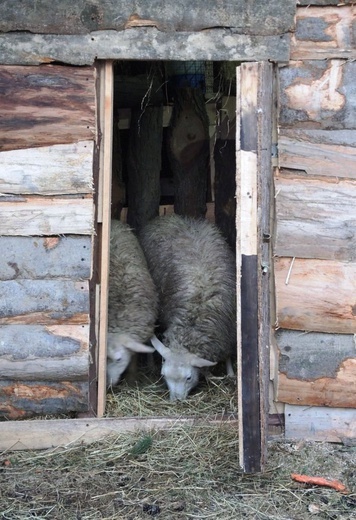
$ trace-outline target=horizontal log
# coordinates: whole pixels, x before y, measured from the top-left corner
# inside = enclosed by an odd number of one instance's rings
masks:
[[[89,324],[89,283],[85,281],[78,282],[67,280],[12,280],[0,282],[0,324],[47,324],[51,325],[58,324]]]
[[[82,236],[68,235],[70,236],[34,237],[20,237],[0,236],[0,280],[52,278],[83,279],[90,279],[91,275],[92,241],[91,236]]]
[[[283,373],[279,374],[278,379],[277,399],[282,402],[299,405],[314,406],[322,406],[352,408],[356,408],[356,358],[351,358],[342,362],[335,377],[323,377],[311,381],[289,378]]]
[[[292,174],[288,175],[283,173],[275,178],[276,228],[275,255],[284,256],[356,262],[356,250],[355,246],[356,234],[356,220],[355,216],[356,198],[356,180],[325,178],[312,179],[305,176]]]
[[[96,103],[95,80],[95,69],[91,67],[75,68],[55,65],[36,68],[0,66],[0,111],[1,115],[0,134],[0,150],[10,150],[76,142],[96,139],[96,129],[95,111]],[[20,61],[26,63],[29,56]],[[49,58],[42,62],[54,61]],[[0,41],[5,36],[0,34]]]
[[[311,129],[311,130],[299,128],[280,128],[278,135],[278,139],[280,136],[293,141],[308,142],[318,145],[326,145],[341,146],[346,148],[351,147],[356,147],[356,133],[353,131],[348,129],[332,130],[327,130]]]
[[[89,407],[88,398],[88,382],[54,382],[40,381],[36,382],[26,381],[21,382],[7,381],[0,381],[0,416],[9,419],[21,419],[38,415],[44,415],[61,414],[73,412],[83,412],[88,411]]]
[[[74,3],[70,0],[61,0],[61,4],[53,4],[49,9],[47,0],[37,0],[35,4],[30,0],[22,0],[21,9],[17,8],[11,0],[3,0],[0,24],[0,31],[28,31],[33,33],[80,34],[100,30],[122,30],[127,28],[151,26],[156,27],[161,31],[197,31],[214,27],[226,27],[248,34],[279,34],[291,30],[294,25],[295,4],[294,0],[276,0],[269,2],[258,0],[248,4],[243,0],[219,3],[213,0],[190,0],[188,12],[184,3],[168,0],[111,0],[102,1],[98,0],[82,0]]]
[[[279,352],[279,371],[285,374],[287,378],[308,381],[314,380],[323,377],[336,378],[340,366],[342,362],[350,358],[356,358],[355,341],[354,335],[344,334],[330,334],[279,329],[275,335],[276,342]]]
[[[285,405],[285,439],[298,439],[310,441],[330,442],[343,443],[346,445],[354,443],[356,436],[356,410],[340,408],[310,407],[290,405]]]
[[[280,69],[279,76],[279,95],[280,106],[279,125],[284,128],[297,128],[325,130],[356,129],[356,107],[355,98],[352,94],[354,87],[354,80],[356,76],[356,61],[352,60],[328,59],[329,60],[291,61],[288,66]]]
[[[276,61],[289,61],[290,34],[271,36],[257,36],[238,34],[228,29],[209,29],[199,32],[179,32],[165,33],[153,28],[143,28],[134,28],[118,33],[114,31],[100,31],[78,36],[17,33],[0,34],[0,63],[10,65],[36,65],[53,62],[60,62],[73,65],[92,65],[96,59],[130,60],[178,60],[182,61],[197,60],[217,61],[229,59],[239,61],[261,61],[270,59]]]
[[[296,31],[292,34],[291,43],[291,60],[304,60],[340,58],[354,59],[356,56],[356,52],[354,44],[354,5],[346,5],[352,2],[336,2],[340,5],[328,6],[332,1],[329,0],[325,2],[319,2],[321,6],[313,6],[309,4],[317,4],[318,2],[309,2],[307,7],[298,7],[296,18]],[[298,2],[300,6],[304,4]]]
[[[47,195],[93,193],[93,157],[94,141],[83,141],[78,143],[51,146],[47,147],[33,148],[0,152],[0,193],[11,194],[36,194]]]
[[[298,0],[298,6],[332,6],[330,5],[336,6],[354,4],[354,0],[343,0],[341,3],[340,0]]]
[[[33,197],[0,197],[0,235],[13,236],[72,234],[91,235],[93,231],[94,207],[92,196],[83,196],[79,198]]]
[[[344,263],[330,260],[296,259],[282,257],[275,259],[274,267],[275,271],[277,322],[279,327],[289,329],[322,332],[352,334],[356,334],[356,308],[355,304],[356,284],[356,263]]]
[[[0,325],[1,340],[0,347],[0,379],[10,380],[37,381],[64,381],[87,380],[89,369],[89,325],[58,325],[45,327],[38,325]]]
[[[279,162],[279,166],[283,168],[302,170],[309,175],[316,175],[356,179],[356,147],[331,144],[316,143],[311,132],[307,135],[305,140],[298,139],[292,135],[285,135],[286,130],[282,130],[278,138]],[[354,130],[348,130],[349,134],[355,134]],[[324,133],[333,133],[338,131],[324,131]]]

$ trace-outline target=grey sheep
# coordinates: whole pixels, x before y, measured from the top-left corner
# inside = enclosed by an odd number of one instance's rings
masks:
[[[159,320],[163,330],[162,342],[153,337],[151,342],[164,359],[161,372],[169,388],[171,400],[183,400],[199,382],[199,368],[212,366],[221,361],[225,361],[229,375],[233,375],[231,359],[236,347],[236,275],[235,258],[217,227],[207,221],[173,215],[155,218],[143,228],[139,234],[139,239],[146,257],[151,274],[158,290],[160,311]]]
[[[153,335],[158,313],[158,295],[139,242],[130,227],[121,221],[113,220],[111,224],[108,314],[107,365],[107,386],[113,386],[118,383],[122,374],[130,364],[134,354],[139,352],[150,353],[154,351],[153,347],[145,345]]]

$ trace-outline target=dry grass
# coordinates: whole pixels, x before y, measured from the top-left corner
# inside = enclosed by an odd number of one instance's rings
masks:
[[[238,437],[236,425],[228,422],[214,423],[207,420],[221,415],[234,416],[237,412],[235,381],[227,377],[210,377],[202,381],[186,402],[170,403],[167,389],[157,374],[147,377],[141,374],[138,382],[131,386],[125,380],[109,395],[106,416],[192,416],[201,418],[193,426],[179,425],[163,430],[111,436],[91,445],[75,444],[65,448],[36,452],[7,452],[0,455],[0,519],[7,520],[43,519],[64,520],[136,520],[154,518],[165,520],[205,519],[236,520],[243,519],[270,520],[356,520],[356,447],[330,444],[274,441],[269,443],[269,456],[265,474],[243,475],[238,464]],[[349,494],[341,494],[332,489],[308,486],[294,482],[290,476],[293,472],[321,476],[342,481],[349,490]]]
[[[143,373],[139,373],[138,382],[130,385],[124,379],[116,389],[108,394],[107,401],[106,416],[112,417],[149,416],[196,416],[203,417],[221,415],[232,415],[237,414],[236,380],[227,376],[211,376],[202,379],[185,402],[169,402],[169,393],[162,379],[156,374],[147,376]]]
[[[263,475],[243,476],[237,462],[238,442],[236,429],[227,424],[213,425],[207,423],[189,427],[179,427],[147,433],[121,434],[88,446],[78,444],[67,448],[40,452],[23,452],[3,453],[1,457],[0,490],[0,518],[14,520],[35,518],[61,520],[82,519],[130,520],[156,518],[165,520],[206,519],[236,520],[242,518],[250,519],[301,520],[313,518],[319,519],[350,520],[356,518],[356,448],[339,445],[306,443],[270,442],[267,470]],[[329,488],[313,488],[292,482],[290,472],[306,473],[341,480],[351,491],[345,496]]]

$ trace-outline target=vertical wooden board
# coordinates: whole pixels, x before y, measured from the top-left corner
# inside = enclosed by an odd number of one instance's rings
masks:
[[[0,325],[1,340],[0,345],[0,379],[13,380],[28,380],[37,381],[41,380],[52,381],[69,381],[82,380],[87,381],[89,368],[89,325],[56,325],[52,326],[30,325]]]
[[[97,392],[97,414],[99,418],[104,414],[106,402],[106,347],[108,316],[108,294],[109,272],[110,240],[111,208],[111,189],[113,122],[113,87],[114,83],[113,72],[113,65],[111,61],[100,63],[99,70],[99,124],[102,134],[102,139],[100,144],[99,167],[98,221],[100,224],[100,275],[100,289],[99,312],[97,371],[97,379],[98,383]]]
[[[322,260],[291,258],[275,258],[275,274],[277,309],[277,319],[279,327],[289,329],[333,333],[356,334],[356,305],[355,301],[356,287],[356,264],[327,260]]]
[[[39,237],[41,236],[26,237],[0,236],[0,280],[27,279],[38,279],[61,278],[81,280],[90,279],[92,270],[92,238],[88,236],[67,235],[63,236]]]
[[[262,264],[269,256],[269,248],[262,245],[264,235],[269,237],[269,195],[271,180],[271,154],[272,132],[271,122],[272,110],[272,66],[267,63],[242,64],[237,74],[237,203],[239,212],[237,217],[238,239],[237,254],[242,256],[237,261],[237,269],[241,271],[241,295],[238,299],[238,309],[241,313],[238,323],[238,372],[240,455],[240,463],[245,472],[255,472],[263,469],[266,458],[266,441],[267,433],[270,330],[269,315],[269,303],[265,296],[269,295],[268,270],[261,269]]]
[[[280,126],[284,128],[325,129],[333,130],[344,129],[356,129],[356,100],[355,91],[356,61],[352,60],[331,59],[329,60],[291,61],[287,66],[280,69],[279,80],[280,113],[279,120]]]
[[[13,236],[53,235],[66,234],[93,235],[93,229],[94,208],[92,196],[88,195],[78,198],[22,197],[18,196],[8,197],[2,197],[0,200],[0,235]]]
[[[47,324],[51,325],[58,324],[85,324],[89,322],[89,290],[88,281],[56,280],[29,280],[19,280],[1,281],[0,286],[0,324]]]
[[[82,141],[77,143],[27,149],[0,152],[0,169],[1,173],[0,184],[0,193],[23,195],[28,194],[57,195],[89,193],[93,193],[93,141]]]
[[[316,6],[298,7],[296,14],[296,29],[291,38],[291,60],[301,60],[341,58],[354,59],[356,55],[355,49],[353,43],[354,37],[355,9],[353,5],[344,5],[348,2],[343,2],[336,6],[321,5],[323,6]],[[332,3],[330,0],[325,3]]]
[[[310,407],[290,405],[285,405],[285,439],[296,439],[325,442],[333,442],[346,444],[355,442],[356,437],[356,410],[340,408]]]
[[[8,419],[22,419],[36,415],[67,414],[71,412],[84,412],[88,410],[88,382],[57,382],[39,381],[35,382],[31,381],[0,381],[0,416]]]
[[[12,150],[95,139],[95,67],[74,67],[58,65],[45,65],[40,67],[22,66],[0,66],[0,111],[1,115],[0,136],[0,150]]]
[[[277,222],[275,254],[279,256],[285,256],[355,262],[356,258],[355,240],[356,236],[356,180],[352,180],[333,178],[311,178],[304,175],[282,173],[275,178],[276,202],[276,218]]]

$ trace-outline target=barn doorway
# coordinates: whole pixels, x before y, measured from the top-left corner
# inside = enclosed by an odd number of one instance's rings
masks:
[[[101,276],[99,320],[98,389],[98,416],[103,415],[106,404],[105,372],[106,368],[106,338],[110,221],[112,217],[127,220],[130,225],[140,226],[140,220],[149,218],[150,212],[158,210],[161,214],[178,210],[194,216],[203,216],[217,223],[237,256],[237,268],[241,275],[243,295],[238,281],[237,344],[239,401],[240,459],[246,471],[256,471],[265,457],[266,419],[268,413],[267,382],[269,375],[268,364],[269,332],[269,287],[267,281],[269,246],[269,195],[271,159],[272,68],[266,64],[244,64],[238,71],[236,80],[236,63],[182,62],[126,62],[112,63],[106,62],[101,68],[101,88],[104,109],[100,117],[103,134],[101,150],[101,173],[99,177],[99,222],[101,241]],[[176,95],[179,90],[188,94],[189,110],[200,114],[201,122],[196,128],[203,128],[204,146],[193,146],[192,168],[198,171],[197,181],[200,189],[189,190],[196,196],[188,200],[174,185],[175,174],[172,167],[171,147]],[[140,170],[144,172],[148,155],[154,165],[156,187],[158,178],[159,192],[146,199],[148,176],[144,174],[140,182],[130,183],[130,170],[141,161]],[[132,121],[142,133],[146,124],[151,144],[129,135]],[[261,177],[261,168],[268,172]],[[188,73],[193,65],[195,74]],[[239,118],[236,128],[235,112]]]

